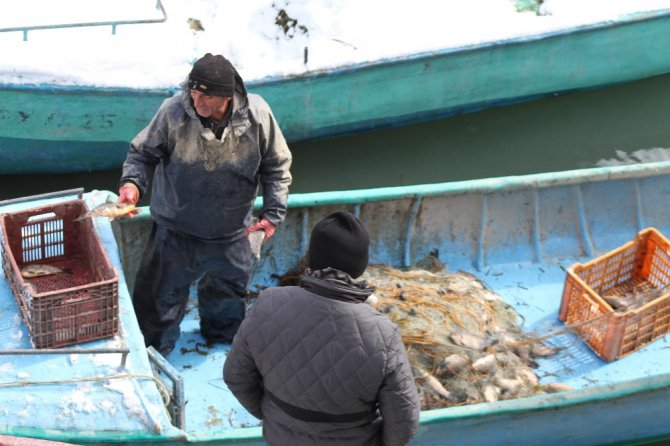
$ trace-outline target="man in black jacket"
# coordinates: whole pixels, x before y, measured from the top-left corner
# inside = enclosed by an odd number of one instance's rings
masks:
[[[369,236],[364,226],[353,214],[335,211],[317,223],[312,230],[307,258],[309,268],[302,277],[299,286],[269,288],[263,291],[235,337],[224,366],[224,379],[230,390],[250,413],[263,421],[263,435],[269,445],[406,445],[417,430],[420,403],[407,355],[397,326],[388,318],[364,302],[374,291],[362,280],[355,280],[364,272],[368,262]]]

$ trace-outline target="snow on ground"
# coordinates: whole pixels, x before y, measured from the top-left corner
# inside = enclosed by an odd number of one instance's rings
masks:
[[[612,20],[627,14],[670,8],[670,0],[511,0],[416,0],[410,1],[364,0],[259,0],[233,1],[207,0],[160,0],[167,15],[167,21],[156,23],[118,25],[112,34],[112,26],[79,27],[28,31],[26,41],[21,30],[0,32],[0,83],[27,84],[85,85],[106,87],[173,88],[184,79],[194,61],[207,52],[223,54],[232,61],[246,81],[272,76],[295,74],[402,55],[554,31],[564,28]],[[24,0],[20,2],[4,0],[12,6],[5,6],[0,17],[0,29],[125,20],[161,20],[163,16],[156,0]],[[538,5],[537,11],[517,12],[518,5]]]

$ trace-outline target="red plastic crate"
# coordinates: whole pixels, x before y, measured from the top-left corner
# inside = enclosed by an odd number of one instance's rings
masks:
[[[109,260],[90,218],[74,221],[89,210],[84,201],[79,199],[2,215],[0,221],[3,249],[2,258],[3,270],[25,321],[35,348],[53,348],[113,336],[118,332],[118,273]],[[61,268],[65,272],[33,278],[24,278],[21,274],[21,268],[32,264],[45,264]]]
[[[648,228],[639,232],[635,239],[589,262],[575,264],[568,269],[563,294],[559,318],[567,324],[604,360],[611,361],[618,359],[650,343],[670,330],[670,243],[656,228]],[[628,295],[632,303],[615,310],[604,298],[609,295]]]

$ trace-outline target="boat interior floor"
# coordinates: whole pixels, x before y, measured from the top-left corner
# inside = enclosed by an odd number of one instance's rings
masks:
[[[481,272],[471,271],[517,310],[520,316],[524,331],[541,337],[552,335],[544,340],[545,344],[557,348],[557,354],[547,358],[539,359],[537,371],[542,384],[558,382],[580,389],[619,382],[622,378],[633,379],[664,373],[664,366],[670,359],[670,349],[667,337],[663,337],[630,355],[609,363],[601,359],[575,335],[570,332],[558,318],[566,269],[574,263],[585,259],[565,259],[558,263],[517,263],[492,266]],[[230,344],[207,346],[205,340],[200,336],[197,311],[197,300],[193,286],[188,311],[182,326],[182,334],[177,347],[166,357],[183,378],[187,401],[186,410],[186,431],[204,429],[252,426],[259,425],[258,421],[237,404],[222,380],[222,369]],[[193,423],[204,423],[200,427]]]

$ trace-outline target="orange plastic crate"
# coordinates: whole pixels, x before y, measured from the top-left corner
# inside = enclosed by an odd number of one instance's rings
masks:
[[[118,273],[109,260],[90,218],[74,221],[88,210],[84,201],[79,199],[2,215],[0,221],[3,249],[2,258],[3,270],[28,328],[34,348],[53,348],[116,335],[118,331]],[[45,264],[61,268],[66,272],[32,278],[21,277],[21,268],[33,264]]]
[[[575,264],[568,269],[563,294],[559,318],[580,335],[593,351],[606,361],[613,361],[635,351],[667,333],[670,329],[670,243],[656,228],[648,228],[639,232],[635,239],[589,262]],[[609,295],[628,295],[632,303],[616,310],[603,298]]]

